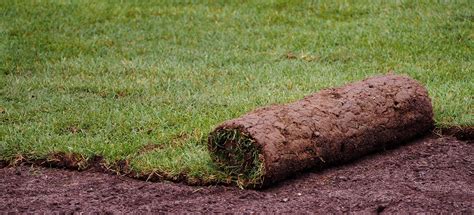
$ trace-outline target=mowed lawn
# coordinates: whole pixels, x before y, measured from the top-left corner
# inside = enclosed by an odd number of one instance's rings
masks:
[[[11,162],[24,159],[47,159],[51,154],[61,152],[79,154],[85,159],[101,155],[110,165],[119,160],[127,160],[133,170],[145,175],[156,173],[171,179],[185,176],[188,181],[201,180],[212,182],[224,181],[228,177],[213,166],[206,147],[208,133],[220,122],[236,117],[256,108],[274,103],[291,102],[324,88],[340,85],[390,71],[399,74],[407,74],[423,83],[428,89],[433,102],[437,126],[472,126],[474,122],[473,104],[474,86],[473,55],[474,41],[474,3],[470,1],[387,1],[296,1],[197,1],[193,3],[177,3],[148,1],[36,0],[21,1],[1,0],[0,8],[0,160]]]

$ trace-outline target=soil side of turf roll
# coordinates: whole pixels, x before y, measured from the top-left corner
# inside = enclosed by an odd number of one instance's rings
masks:
[[[392,147],[421,135],[431,130],[434,126],[432,105],[426,89],[416,81],[406,76],[392,75],[384,75],[370,78],[341,87],[322,90],[303,99],[286,105],[275,105],[258,109],[238,118],[227,121],[219,125],[209,136],[208,145],[213,159],[220,167],[230,164],[235,164],[234,155],[215,156],[219,150],[225,150],[225,147],[235,147],[234,143],[228,144],[229,139],[217,144],[217,136],[224,132],[236,131],[251,139],[252,143],[259,152],[259,159],[263,164],[263,169],[261,173],[261,180],[246,180],[239,182],[242,187],[258,188],[271,184],[303,170],[311,168],[321,168],[331,165],[348,161],[382,148]],[[247,162],[239,171],[230,173],[238,179],[248,165]]]

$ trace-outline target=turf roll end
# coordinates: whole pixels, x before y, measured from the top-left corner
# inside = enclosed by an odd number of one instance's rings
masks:
[[[261,153],[261,149],[249,135],[238,129],[217,129],[209,135],[208,147],[212,158],[216,165],[230,176],[232,181],[234,181],[240,188],[257,188],[263,185],[265,172],[263,155]]]

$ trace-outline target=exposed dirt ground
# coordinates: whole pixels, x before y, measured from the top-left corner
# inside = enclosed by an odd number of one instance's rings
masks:
[[[76,211],[89,212],[255,212],[367,212],[371,213],[384,212],[464,212],[468,214],[474,213],[474,145],[471,141],[461,141],[451,137],[439,137],[432,135],[395,149],[368,156],[348,164],[331,168],[320,172],[313,172],[302,174],[262,191],[248,190],[222,186],[196,187],[168,182],[153,183],[92,171],[81,172],[25,166],[0,168],[0,211],[7,212],[72,212]]]

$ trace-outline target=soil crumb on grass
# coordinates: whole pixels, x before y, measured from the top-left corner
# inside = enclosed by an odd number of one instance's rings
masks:
[[[26,166],[8,167],[0,169],[0,212],[121,212],[231,212],[250,213],[254,212],[281,213],[324,213],[359,212],[365,213],[424,212],[440,213],[444,212],[473,214],[474,210],[474,157],[474,145],[451,137],[432,135],[401,147],[369,156],[348,164],[331,168],[321,172],[311,172],[302,174],[268,189],[259,191],[253,190],[242,190],[236,187],[218,186],[198,187],[166,182],[152,183],[115,175],[105,174],[94,169],[90,169],[82,172]]]

